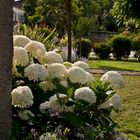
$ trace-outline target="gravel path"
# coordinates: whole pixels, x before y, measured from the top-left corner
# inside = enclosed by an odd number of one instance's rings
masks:
[[[123,75],[136,76],[140,76],[140,71],[133,71],[119,70],[115,70],[113,71],[117,71]],[[90,72],[93,74],[103,74],[107,72],[107,71],[111,71],[109,70],[95,69],[90,69]]]

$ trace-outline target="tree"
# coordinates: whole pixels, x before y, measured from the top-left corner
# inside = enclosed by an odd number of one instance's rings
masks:
[[[66,26],[66,22],[67,16],[66,18],[67,12],[66,14],[65,4],[66,0],[35,0],[33,3],[33,0],[32,1],[32,3],[27,0],[26,0],[25,0],[24,5],[24,9],[26,13],[28,18],[31,23],[35,22],[36,23],[47,23],[50,27],[54,27],[61,31],[65,32]],[[103,13],[101,11],[101,7],[103,4],[104,3],[100,0],[71,0],[71,11],[72,23],[75,24],[73,25],[78,24],[80,18],[81,21],[81,17],[85,17],[90,20],[93,19],[94,27],[92,28],[97,29],[95,26],[99,23],[97,23],[97,18],[98,16],[102,17]],[[31,11],[33,11],[32,13],[34,13],[32,16],[31,13]],[[29,7],[32,7],[30,11],[30,9]],[[26,1],[27,1],[29,2],[27,3]],[[33,6],[36,5],[36,7]],[[33,10],[32,9],[32,8],[35,9]],[[30,16],[28,16],[29,14]],[[107,2],[106,3],[107,5]]]
[[[65,5],[63,0],[37,0],[37,4],[36,11],[35,15],[38,17],[39,17],[40,22],[44,22],[48,24],[51,27],[56,28],[60,31],[65,29],[66,25],[65,27],[66,19],[66,14]]]
[[[71,0],[66,0],[65,3],[67,11],[67,26],[68,40],[68,61],[71,62]]]
[[[131,25],[134,26],[135,26],[136,29],[137,27],[137,25],[140,24],[140,13],[139,15],[140,11],[140,7],[139,9],[140,3],[140,1],[138,0],[115,0],[114,3],[112,10],[111,8],[111,13],[112,15],[115,19],[118,25],[118,27],[125,27],[128,22],[131,22]],[[132,25],[132,21],[133,21],[133,25]]]
[[[12,41],[13,43],[12,34],[13,33],[12,30],[13,26],[12,17],[13,12],[12,11],[12,1],[8,0],[7,1],[3,0],[0,0],[0,39],[0,78],[0,139],[3,140],[8,140],[9,134],[10,136],[11,122],[11,97],[10,99],[11,93],[10,95],[12,88],[12,71],[11,73],[12,67],[12,58],[13,50]]]
[[[111,8],[111,13],[113,17],[114,17],[117,22],[118,26],[123,26],[125,21],[126,21],[128,16],[128,11],[127,13],[128,8],[125,7],[127,7],[126,4],[127,6],[127,1],[125,0],[116,0],[114,3],[112,10]]]
[[[37,5],[36,6],[36,1],[38,0],[29,0],[31,1],[27,0],[24,0],[23,5],[23,7],[26,12],[28,16],[33,16],[31,15],[35,14],[35,9]]]

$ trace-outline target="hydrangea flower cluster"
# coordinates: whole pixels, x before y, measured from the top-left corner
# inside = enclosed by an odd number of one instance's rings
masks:
[[[74,66],[68,69],[68,79],[73,83],[85,84],[90,82],[91,80],[92,78],[93,80],[93,76],[91,75],[83,69],[80,67]]]
[[[41,64],[46,64],[59,63],[63,63],[63,59],[62,59],[61,55],[57,54],[56,52],[50,51],[51,52],[46,52],[39,60]]]
[[[13,40],[13,42],[14,46],[23,47],[25,47],[26,43],[27,45],[31,40],[27,37],[23,35],[14,35]]]
[[[18,86],[17,88],[13,89],[12,94],[11,92],[12,98],[12,105],[15,105],[13,106],[23,108],[27,108],[31,106],[32,106],[33,102],[33,97],[31,89],[27,86]]]
[[[117,90],[123,88],[124,86],[124,82],[123,78],[121,74],[115,71],[108,71],[108,72],[104,74],[101,78],[101,81],[104,82],[109,82],[112,87],[113,85],[113,88]]]
[[[61,94],[56,95],[56,94],[49,98],[49,101],[47,101],[41,104],[40,106],[40,110],[43,112],[45,111],[43,110],[50,109],[51,113],[53,114],[53,113],[68,112],[73,112],[74,110],[74,106],[69,106],[69,107],[65,105],[66,102],[71,100],[73,99],[70,99],[67,95],[63,94],[62,94]]]
[[[38,64],[31,64],[25,68],[24,72],[24,76],[28,78],[29,80],[38,81],[45,81],[46,80],[48,76],[48,72],[46,68],[45,67],[45,66]]]
[[[38,135],[38,139],[43,140],[48,140],[52,138],[57,139],[65,138],[69,137],[73,139],[77,139],[79,134],[85,137],[84,132],[87,131],[86,127],[88,126],[90,130],[94,130],[97,134],[96,127],[101,129],[100,133],[105,132],[104,136],[110,134],[111,125],[113,130],[115,126],[110,118],[110,112],[108,112],[109,107],[110,108],[118,109],[122,103],[121,98],[116,91],[124,86],[124,82],[122,76],[117,72],[112,71],[108,72],[102,76],[97,87],[96,82],[93,76],[89,71],[89,67],[88,64],[82,61],[74,62],[76,63],[63,62],[61,55],[54,52],[47,52],[45,47],[41,42],[33,41],[24,36],[18,36],[18,35],[14,37],[14,46],[13,69],[13,89],[11,93],[13,109],[13,121],[19,121],[24,126],[19,129],[19,135],[22,129],[28,127],[25,131],[27,136],[30,133],[29,128],[36,130]],[[105,120],[108,115],[107,125],[106,123],[105,125],[107,132],[101,131],[104,127],[101,122]],[[93,137],[88,139],[95,139],[93,134]]]
[[[55,63],[48,65],[47,70],[48,68],[49,79],[53,79],[57,78],[61,80],[67,79],[68,75],[68,71],[66,67],[62,64],[58,63]]]
[[[26,66],[29,64],[29,57],[27,52],[24,48],[20,47],[14,47],[14,54],[13,61],[13,65],[17,65]]]
[[[29,52],[27,53],[31,54],[29,55],[38,59],[39,59],[45,54],[46,50],[45,46],[43,46],[45,45],[37,41],[31,41],[27,44],[26,45],[24,48]]]
[[[73,66],[77,66],[82,68],[86,71],[89,71],[89,67],[88,64],[83,61],[78,61],[74,63],[73,62]]]
[[[78,100],[83,100],[90,103],[91,104],[96,103],[96,98],[97,98],[93,90],[88,87],[83,87],[78,89],[77,89],[74,94],[74,98]]]

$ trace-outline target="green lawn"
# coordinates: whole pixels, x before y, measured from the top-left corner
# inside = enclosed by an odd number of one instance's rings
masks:
[[[123,61],[109,60],[90,60],[86,62],[89,64],[90,68],[102,69],[113,70],[130,70],[135,71],[133,70],[138,71],[140,71],[140,62],[138,61]]]
[[[121,95],[123,102],[118,114],[114,113],[113,114],[114,119],[115,119],[118,124],[117,130],[123,132],[128,135],[129,140],[140,140],[140,76],[123,76],[125,81],[125,88],[121,90],[119,94]],[[95,79],[100,77],[99,75],[95,75]]]
[[[118,129],[118,130],[122,131],[127,134],[130,140],[140,140],[140,76],[126,76],[124,77],[125,83],[125,88],[121,90],[120,94],[122,98],[123,102],[122,106],[118,115],[114,116],[119,124]]]

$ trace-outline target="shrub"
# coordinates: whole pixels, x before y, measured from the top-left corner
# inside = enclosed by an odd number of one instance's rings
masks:
[[[140,36],[135,36],[133,39],[133,51],[135,51],[135,57],[139,59],[137,60],[140,60]]]
[[[129,57],[131,49],[132,49],[132,43],[131,39],[128,38],[128,37],[121,35],[117,35],[115,36],[110,40],[110,44],[112,48],[112,51],[113,55],[116,59],[127,58]]]
[[[102,59],[109,58],[109,54],[111,53],[111,48],[108,44],[104,43],[98,43],[94,45],[94,51],[99,58]]]
[[[125,25],[128,31],[130,31],[132,33],[137,33],[138,32],[140,28],[139,21],[136,19],[131,17],[130,19],[125,22]]]
[[[92,47],[92,43],[90,39],[82,38],[80,40],[79,38],[76,42],[77,52],[76,52],[79,57],[83,57],[88,58],[88,56],[91,51]]]
[[[61,61],[58,63],[59,58],[57,54],[44,51],[44,46],[39,42],[34,43],[34,44],[24,48],[18,47],[14,47],[12,87],[14,88],[11,93],[12,105],[13,109],[12,114],[12,131],[11,140],[70,140],[97,140],[101,139],[108,140],[108,137],[112,134],[114,137],[114,128],[116,127],[116,123],[112,120],[111,113],[114,109],[118,110],[121,104],[121,100],[120,96],[115,92],[124,86],[123,77],[117,72],[110,71],[105,74],[101,77],[100,81],[95,81],[93,76],[84,68],[88,66],[82,62],[75,66],[71,64],[72,65],[68,70]],[[44,59],[46,61],[40,64],[43,55],[47,55]],[[24,42],[25,38],[21,38],[20,42]],[[27,59],[25,61],[25,51]],[[14,51],[16,49],[21,50],[19,51]],[[50,53],[49,57],[48,57],[47,53]]]

